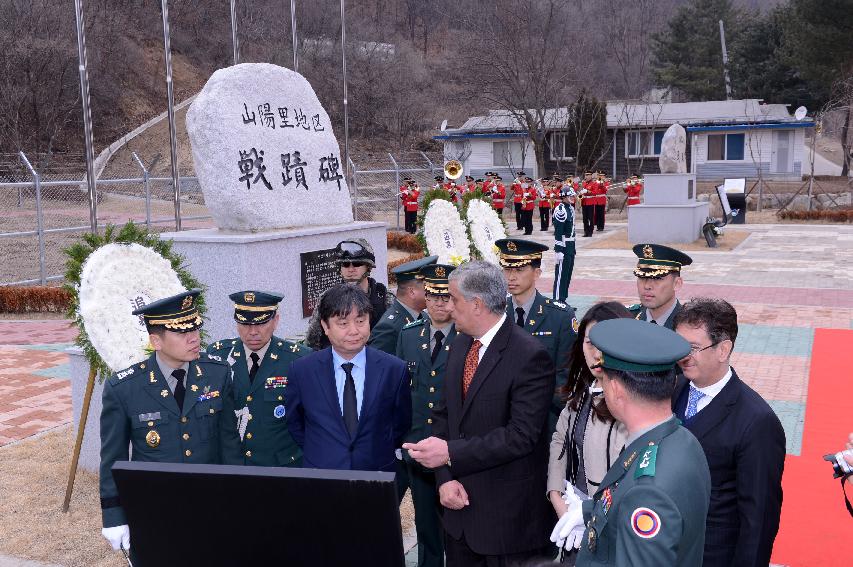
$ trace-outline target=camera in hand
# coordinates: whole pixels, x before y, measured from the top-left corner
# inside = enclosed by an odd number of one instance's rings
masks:
[[[826,455],[822,458],[832,464],[834,473],[833,478],[839,478],[848,475],[853,474],[853,467],[845,460],[845,456],[853,456],[853,449],[848,450],[832,454]]]

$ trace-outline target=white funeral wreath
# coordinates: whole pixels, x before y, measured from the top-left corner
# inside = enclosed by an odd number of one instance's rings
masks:
[[[478,199],[472,199],[468,204],[467,213],[470,235],[476,250],[482,259],[494,264],[498,265],[498,257],[495,251],[495,241],[507,237],[503,224],[494,209],[485,201]]]
[[[435,199],[430,204],[424,219],[424,235],[429,255],[438,255],[438,263],[458,265],[470,260],[470,245],[465,226],[455,205],[444,199]]]

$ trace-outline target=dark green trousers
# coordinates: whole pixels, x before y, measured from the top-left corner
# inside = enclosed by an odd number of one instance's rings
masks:
[[[415,514],[416,531],[418,542],[418,567],[444,567],[444,560],[443,530],[439,513],[440,505],[434,473],[414,462],[406,461]]]

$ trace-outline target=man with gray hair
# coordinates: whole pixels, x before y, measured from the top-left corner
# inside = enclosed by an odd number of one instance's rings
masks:
[[[404,444],[411,457],[426,467],[434,469],[441,503],[444,508],[445,548],[448,567],[475,565],[511,565],[549,556],[548,532],[555,519],[544,495],[546,490],[548,442],[547,416],[555,385],[555,369],[547,352],[537,340],[505,316],[507,285],[500,267],[478,260],[461,266],[449,276],[450,303],[458,333],[450,347],[445,382],[440,401],[433,410],[433,436],[416,443]]]

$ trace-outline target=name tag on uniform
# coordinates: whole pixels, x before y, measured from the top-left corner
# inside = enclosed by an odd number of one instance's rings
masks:
[[[151,413],[145,413],[139,414],[139,421],[142,422],[153,421],[161,419],[161,412],[153,412]]]

